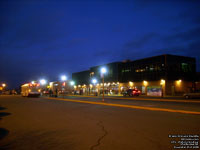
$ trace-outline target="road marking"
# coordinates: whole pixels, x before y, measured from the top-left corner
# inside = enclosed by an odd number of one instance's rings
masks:
[[[141,106],[129,105],[115,104],[111,103],[99,102],[88,101],[78,100],[67,99],[55,98],[49,98],[47,99],[58,100],[67,101],[71,102],[82,103],[91,104],[102,105],[106,106],[121,107],[126,108],[139,109],[146,110],[157,111],[172,112],[178,113],[191,114],[200,115],[200,112],[191,111],[181,110],[177,110],[169,109],[161,108],[145,107]]]
[[[168,99],[157,99],[143,98],[130,98],[122,97],[124,98],[116,97],[105,97],[105,99],[122,99],[135,100],[139,101],[142,100],[153,101],[168,102],[175,102],[184,103],[182,102],[187,103],[200,103],[200,101],[190,100],[182,100]],[[75,95],[70,95],[68,96],[81,97],[91,97],[96,98],[100,98],[102,97],[94,96],[87,96],[83,95],[85,96]]]
[[[124,98],[116,97],[105,97],[105,99],[122,99],[135,100],[140,101],[140,100],[155,101],[159,101],[163,102],[161,101],[166,102],[178,102],[193,103],[200,103],[200,101],[190,100],[181,100],[169,99],[171,100],[167,99],[157,99],[143,98],[130,98],[122,97]],[[84,96],[74,95],[70,95],[68,96],[81,97],[89,97],[96,98],[100,98],[102,97],[92,96]]]

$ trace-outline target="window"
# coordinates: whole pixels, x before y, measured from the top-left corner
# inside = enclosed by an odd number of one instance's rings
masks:
[[[132,70],[128,69],[123,69],[122,72],[130,72]]]
[[[191,72],[192,68],[191,70],[191,66],[187,63],[181,63],[181,70],[184,72]]]
[[[155,69],[151,67],[150,66],[150,71],[153,71]]]
[[[135,72],[144,72],[146,70],[144,69],[136,69]]]

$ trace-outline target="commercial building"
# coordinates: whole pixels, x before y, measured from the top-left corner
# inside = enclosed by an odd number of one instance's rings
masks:
[[[129,60],[121,62],[115,62],[103,65],[99,66],[91,67],[89,70],[72,74],[72,79],[76,82],[77,86],[75,86],[77,90],[84,89],[90,94],[94,91],[96,91],[100,94],[102,90],[101,76],[100,69],[102,66],[106,67],[108,71],[105,77],[105,90],[107,94],[120,94],[122,90],[129,88],[136,88],[141,90],[144,95],[158,96],[169,95],[181,95],[186,92],[190,92],[196,88],[195,84],[196,78],[196,62],[195,58],[189,57],[180,56],[165,54],[167,55],[162,55],[131,61]],[[91,79],[95,77],[98,81],[98,84],[92,84]]]
[[[197,92],[200,92],[200,72],[197,72],[197,75],[196,79],[197,79],[195,83],[195,88]]]
[[[61,95],[72,93],[73,89],[73,88],[70,83],[70,81],[53,81],[55,82],[50,82],[48,88],[50,97],[51,96],[59,96],[57,95],[63,96]]]

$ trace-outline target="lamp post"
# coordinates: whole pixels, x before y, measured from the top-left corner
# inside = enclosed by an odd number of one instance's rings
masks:
[[[48,82],[44,79],[41,79],[40,82],[41,85],[44,85]]]
[[[64,92],[66,87],[66,83],[67,77],[66,75],[62,75],[61,78],[62,83],[63,82],[61,86],[61,88],[63,99],[64,97]]]
[[[70,89],[70,93],[71,95],[73,93],[75,96],[74,91],[72,87],[74,87],[75,83],[74,81],[70,81],[70,85],[71,85]]]
[[[94,85],[94,89],[96,97],[97,96],[96,89],[95,90],[95,85],[97,82],[98,81],[94,78],[93,77],[92,82]]]
[[[63,81],[62,86],[62,90],[61,88],[62,92],[64,88],[65,89],[67,77],[66,75],[62,75],[61,78],[62,83]]]
[[[102,100],[104,103],[104,75],[107,71],[108,70],[104,67],[102,67],[100,71],[101,71],[102,80],[103,84],[103,95]]]
[[[4,82],[2,85],[2,91],[5,91],[6,85]]]
[[[46,86],[47,82],[45,79],[40,79],[42,80],[39,80],[41,87],[41,93],[43,96],[43,92],[45,88],[44,87],[45,84]]]
[[[2,85],[3,88],[7,86],[6,85],[4,82]]]

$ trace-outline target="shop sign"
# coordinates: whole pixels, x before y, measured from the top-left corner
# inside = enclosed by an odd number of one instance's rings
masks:
[[[160,86],[148,86],[147,89],[147,95],[150,96],[162,96],[162,87]]]

